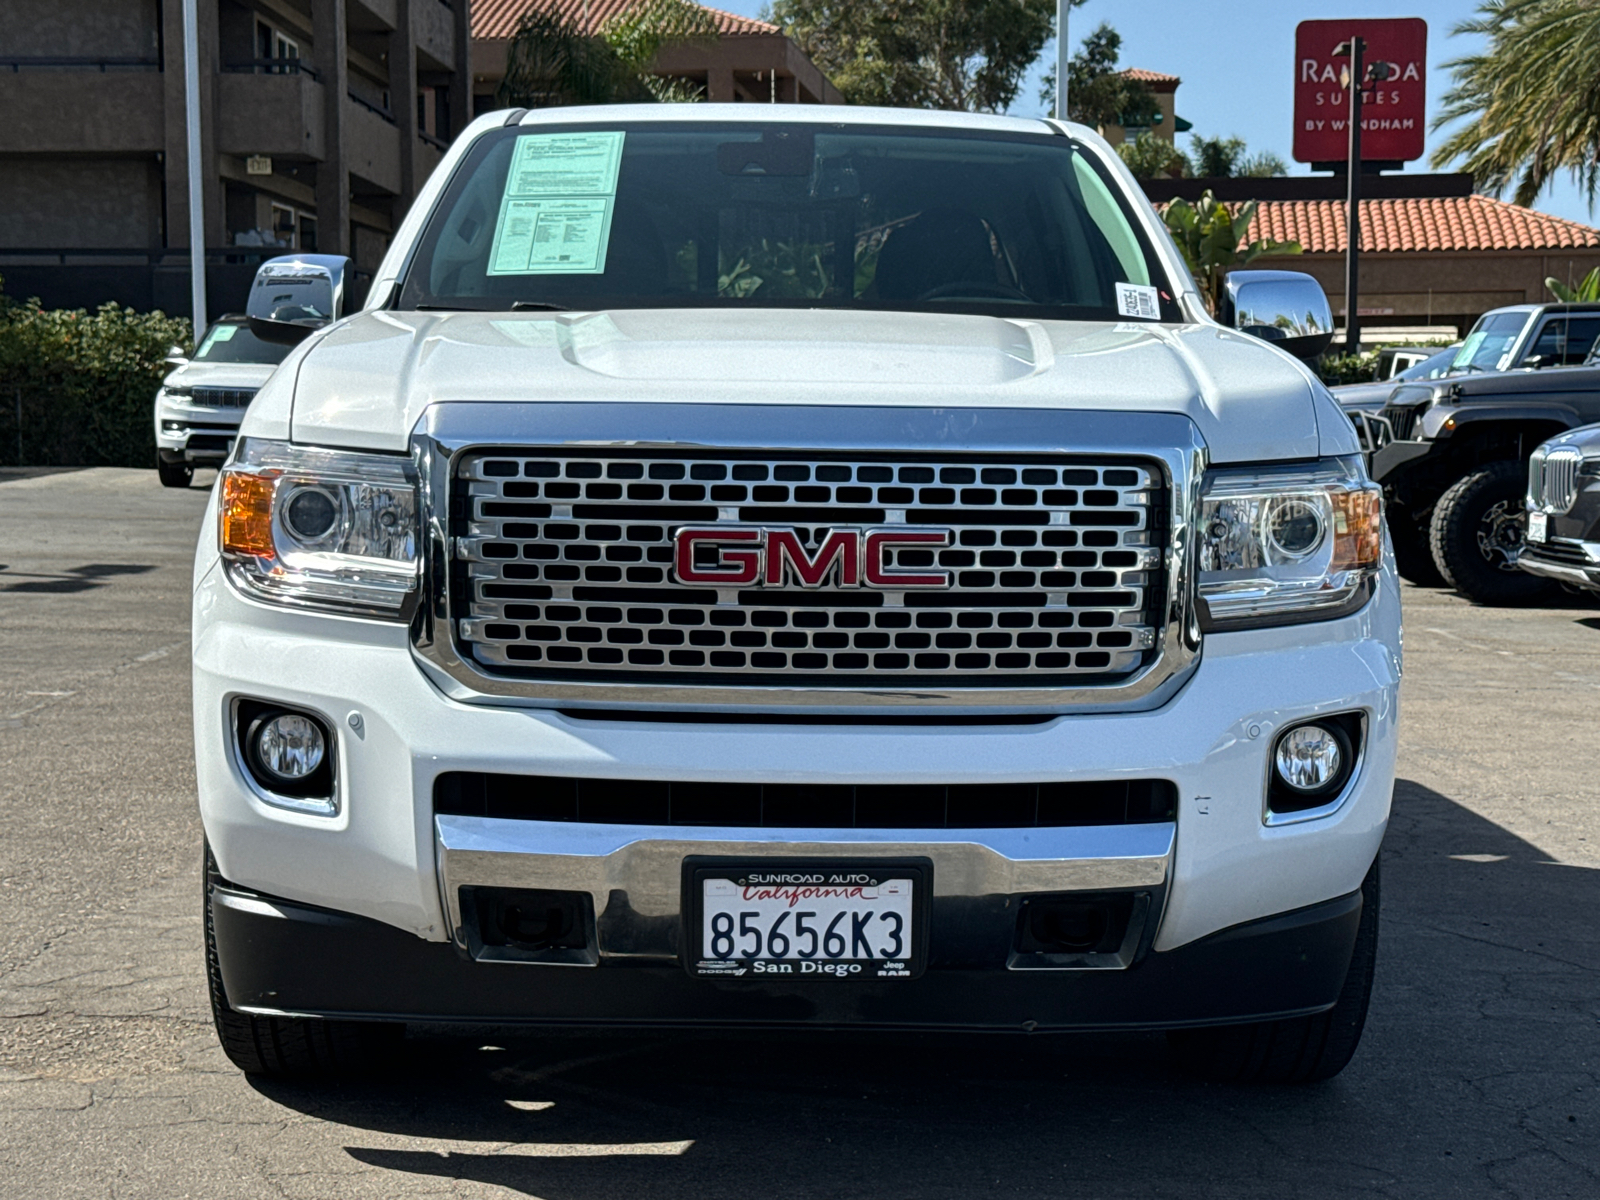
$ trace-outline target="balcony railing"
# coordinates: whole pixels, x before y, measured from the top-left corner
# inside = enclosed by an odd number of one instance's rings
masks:
[[[162,68],[158,59],[131,57],[96,58],[92,57],[31,56],[27,57],[0,57],[0,72],[7,71],[14,73],[31,70],[74,70],[107,73],[114,71],[158,71]]]
[[[448,150],[450,143],[424,131],[419,129],[418,134],[419,139],[425,143],[443,152]]]
[[[347,96],[359,106],[375,114],[390,124],[396,124],[396,119],[393,113],[389,110],[373,103],[358,95],[353,91],[349,91]]]
[[[224,73],[237,74],[304,74],[315,80],[319,79],[318,72],[303,60],[288,58],[257,59],[239,60],[223,64],[221,69]]]

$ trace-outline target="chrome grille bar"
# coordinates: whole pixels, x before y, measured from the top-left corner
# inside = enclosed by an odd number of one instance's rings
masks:
[[[1546,512],[1560,514],[1568,512],[1576,501],[1578,490],[1578,472],[1582,462],[1581,452],[1571,447],[1556,447],[1543,456],[1535,456],[1530,465],[1530,487],[1536,504]]]

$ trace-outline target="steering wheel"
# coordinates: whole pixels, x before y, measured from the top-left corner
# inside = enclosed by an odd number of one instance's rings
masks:
[[[976,282],[954,282],[933,288],[917,296],[914,301],[919,303],[951,298],[997,298],[1018,300],[1033,304],[1032,298],[1020,289],[1001,284]]]

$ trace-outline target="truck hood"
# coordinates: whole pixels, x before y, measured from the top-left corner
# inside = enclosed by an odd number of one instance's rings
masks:
[[[1197,424],[1215,462],[1244,462],[1350,452],[1354,437],[1326,391],[1294,360],[1257,340],[1213,325],[1174,326],[1101,322],[1041,322],[961,315],[788,310],[729,311],[696,309],[553,314],[369,312],[337,324],[309,341],[297,357],[289,428],[297,442],[400,451],[429,405],[457,402],[593,402],[1027,408],[1182,413]]]

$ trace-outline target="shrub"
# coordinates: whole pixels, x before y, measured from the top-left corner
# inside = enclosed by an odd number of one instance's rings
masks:
[[[190,321],[156,312],[142,313],[111,303],[91,314],[83,310],[44,310],[37,301],[9,302],[0,296],[0,462],[18,461],[20,407],[21,465],[102,465],[151,467],[155,456],[151,419],[155,391],[170,369],[163,361],[171,345],[192,346]]]
[[[1322,381],[1330,387],[1346,384],[1370,382],[1374,380],[1377,363],[1377,352],[1369,352],[1357,354],[1333,354],[1326,356],[1319,361],[1317,369]]]

